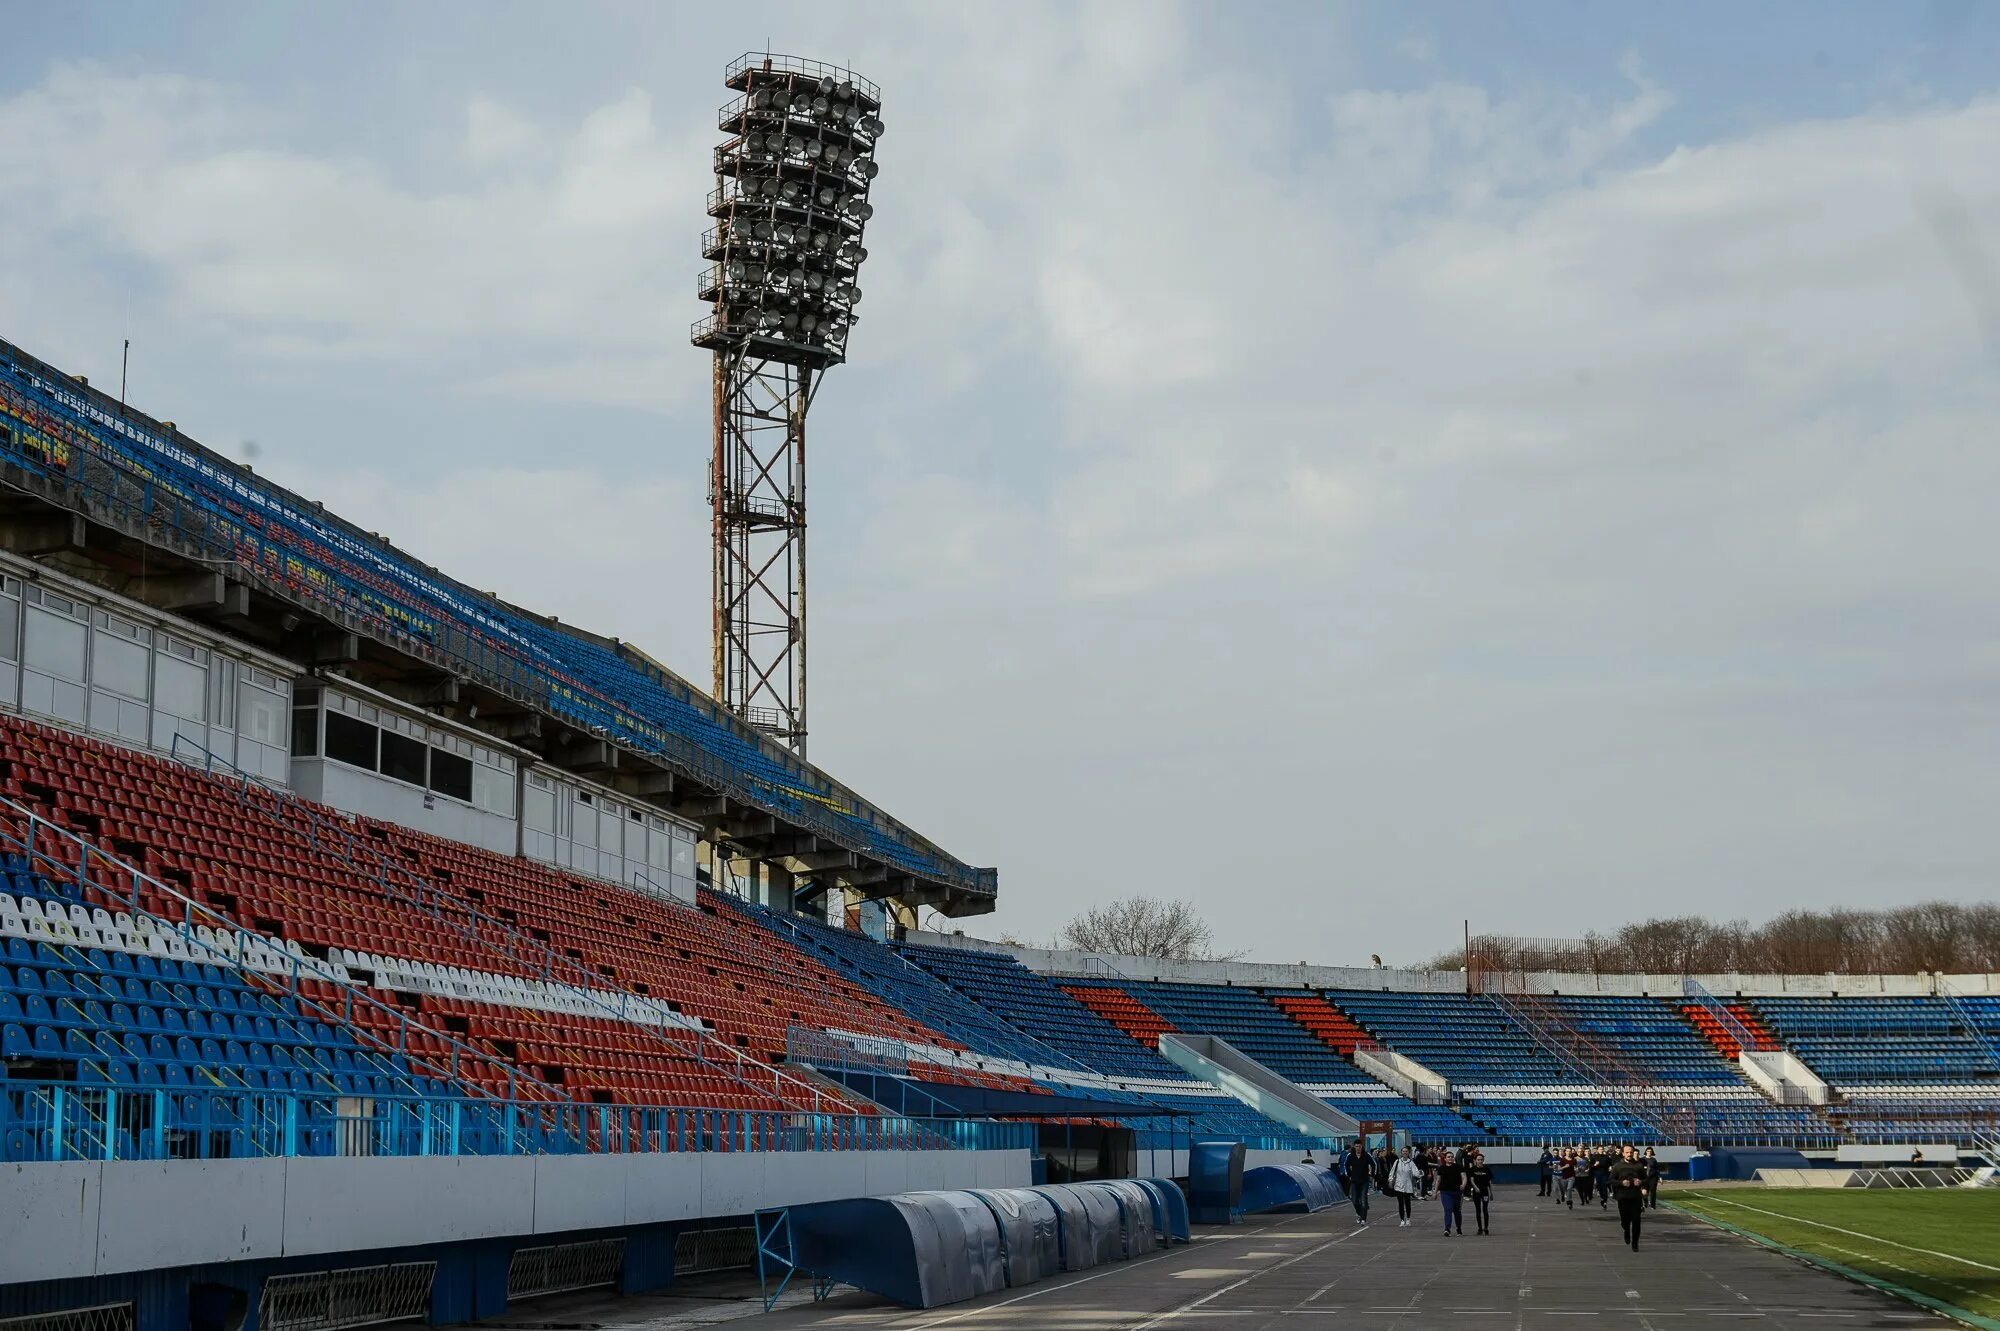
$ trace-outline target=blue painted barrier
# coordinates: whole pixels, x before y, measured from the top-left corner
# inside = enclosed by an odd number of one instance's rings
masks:
[[[1155,1228],[1163,1247],[1170,1241],[1191,1242],[1187,1199],[1173,1179],[1136,1179],[1138,1185],[1146,1190],[1153,1203]]]
[[[1240,1141],[1202,1141],[1191,1146],[1189,1161],[1189,1193],[1193,1222],[1207,1224],[1232,1224],[1239,1217],[1243,1182],[1245,1147]]]
[[[918,1192],[789,1207],[792,1261],[798,1268],[830,1281],[866,1290],[910,1307],[927,1308],[962,1301],[1006,1287],[999,1224],[991,1208],[968,1192]]]
[[[1300,1207],[1309,1213],[1338,1206],[1343,1199],[1337,1182],[1331,1172],[1300,1164],[1283,1164],[1256,1167],[1245,1172],[1242,1181],[1241,1209],[1246,1213],[1258,1213]]]

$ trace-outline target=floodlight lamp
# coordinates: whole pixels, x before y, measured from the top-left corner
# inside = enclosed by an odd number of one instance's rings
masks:
[[[835,87],[835,96],[844,101],[851,101],[856,91],[852,81],[840,80]]]
[[[871,159],[863,159],[854,167],[858,174],[865,180],[871,180],[876,177],[879,172],[879,164]]]
[[[872,138],[880,136],[884,129],[883,122],[876,116],[866,116],[859,123],[857,127],[861,132]]]

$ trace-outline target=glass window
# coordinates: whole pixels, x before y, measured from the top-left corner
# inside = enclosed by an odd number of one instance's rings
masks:
[[[158,656],[155,663],[155,709],[185,720],[199,721],[203,719],[207,671],[200,666],[172,656]]]
[[[295,757],[313,757],[318,755],[318,711],[312,707],[293,710],[291,754]]]
[[[530,785],[525,794],[524,821],[528,828],[551,834],[555,831],[555,802],[553,792],[544,786]]]
[[[81,683],[84,676],[87,629],[82,623],[33,607],[28,613],[25,661],[28,666],[56,678]]]
[[[212,680],[215,696],[212,712],[215,725],[226,730],[235,730],[236,678],[239,664],[231,659],[218,657]]]
[[[473,764],[465,757],[434,748],[430,755],[430,786],[435,792],[471,803],[473,796]]]
[[[427,746],[420,741],[403,734],[385,730],[381,734],[381,771],[383,775],[419,786],[425,785]]]
[[[144,700],[148,695],[147,678],[150,654],[148,647],[116,632],[117,621],[113,621],[114,631],[98,630],[93,644],[92,683],[94,687],[131,699]]]
[[[238,689],[238,731],[246,738],[274,747],[283,746],[289,724],[288,707],[282,694],[270,692],[246,679]]]
[[[19,659],[18,646],[18,629],[21,609],[19,601],[12,597],[0,597],[0,659],[14,661]]]
[[[377,769],[377,731],[375,727],[339,713],[330,712],[326,714],[325,737],[325,752],[327,758],[372,771]]]
[[[513,813],[513,801],[514,781],[510,775],[486,764],[475,764],[472,769],[473,796],[472,801],[477,807],[492,813],[511,817]],[[552,830],[553,802],[546,794],[542,794],[543,803],[549,808],[547,830]]]

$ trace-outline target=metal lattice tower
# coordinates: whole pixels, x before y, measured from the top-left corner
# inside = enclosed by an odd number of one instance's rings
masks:
[[[803,754],[806,740],[806,421],[824,370],[843,361],[861,293],[855,279],[868,251],[862,245],[881,123],[879,88],[841,68],[792,57],[751,53],[730,65],[725,82],[740,95],[721,110],[718,125],[728,137],[716,150],[717,185],[707,208],[717,225],[703,237],[703,254],[714,263],[702,275],[698,294],[714,308],[692,331],[693,344],[714,352],[714,437],[709,491],[713,518],[713,668],[715,697],[738,714]]]

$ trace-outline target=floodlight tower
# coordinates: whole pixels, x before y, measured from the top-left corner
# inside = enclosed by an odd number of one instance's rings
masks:
[[[794,57],[750,53],[728,67],[725,83],[739,95],[720,111],[719,126],[728,138],[715,150],[717,185],[707,209],[717,225],[703,236],[703,256],[713,262],[701,277],[698,294],[714,308],[692,329],[692,343],[714,353],[712,466],[714,695],[727,707],[803,754],[806,746],[806,565],[805,450],[807,413],[825,370],[843,361],[861,293],[856,274],[867,253],[862,243],[881,132],[879,88],[843,68]]]

